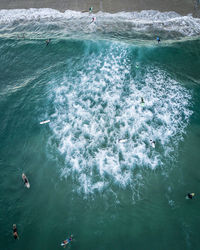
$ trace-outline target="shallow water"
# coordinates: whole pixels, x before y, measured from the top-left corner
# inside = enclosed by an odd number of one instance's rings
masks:
[[[199,73],[200,61],[200,21],[189,16],[183,17],[173,12],[163,13],[152,11],[145,11],[138,13],[97,14],[95,23],[91,23],[92,14],[68,11],[63,13],[49,9],[0,11],[0,118],[0,167],[1,171],[0,184],[0,249],[59,249],[61,241],[73,233],[75,240],[68,248],[77,249],[199,249],[199,187],[200,173],[198,169],[200,157],[199,153],[200,103]],[[31,186],[30,190],[24,189],[21,177],[23,171],[28,176]],[[20,240],[15,242],[12,236],[12,223],[17,223]],[[184,199],[187,192],[196,192],[194,201]],[[162,42],[158,45],[154,39],[159,34]],[[47,47],[45,43],[46,38],[52,38],[51,42]],[[40,125],[40,121],[50,120],[50,123]],[[155,140],[155,148],[152,147],[150,140]]]

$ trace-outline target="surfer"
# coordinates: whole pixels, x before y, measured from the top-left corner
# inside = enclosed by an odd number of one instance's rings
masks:
[[[28,184],[28,180],[24,173],[22,174],[22,178],[23,180],[25,185],[27,185]]]
[[[91,6],[89,9],[90,14],[93,10],[93,7]]]
[[[16,224],[13,224],[13,235],[14,239],[19,239],[18,233],[17,230]]]
[[[73,238],[73,235],[71,235],[71,236],[62,242],[61,245],[62,246],[65,248],[67,244],[70,244],[68,243],[72,242]]]
[[[28,179],[24,173],[22,173],[22,178],[25,186],[29,189],[30,188],[30,184],[28,180]]]
[[[52,39],[47,39],[46,42],[46,46],[48,46],[51,40]]]
[[[151,140],[150,141],[150,142],[153,148],[155,148],[155,141]]]
[[[188,193],[187,196],[189,199],[193,199],[193,198],[195,195],[195,193]]]
[[[96,18],[94,17],[92,17],[92,19],[91,23],[95,22]]]
[[[158,37],[156,38],[158,43],[160,42],[160,38]]]

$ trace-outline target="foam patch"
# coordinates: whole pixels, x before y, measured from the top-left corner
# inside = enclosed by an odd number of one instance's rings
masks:
[[[58,141],[58,148],[65,160],[65,165],[62,169],[62,176],[72,176],[77,179],[81,190],[87,193],[103,189],[111,182],[124,188],[136,179],[141,177],[134,174],[134,169],[141,169],[147,167],[153,169],[164,164],[166,160],[174,160],[172,154],[177,149],[178,143],[182,140],[192,112],[189,107],[192,93],[164,71],[155,67],[148,67],[135,74],[131,73],[131,65],[128,59],[128,50],[115,44],[110,48],[109,53],[92,56],[82,63],[83,67],[79,70],[74,66],[70,73],[60,80],[54,80],[51,98],[54,106],[54,113],[51,117],[50,126],[53,132],[53,138]],[[151,139],[155,141],[155,149],[151,145]],[[144,100],[144,105],[141,105],[141,96]],[[118,142],[120,139],[126,140],[122,143]]]

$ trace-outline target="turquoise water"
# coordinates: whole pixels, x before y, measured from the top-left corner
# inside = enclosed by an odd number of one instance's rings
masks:
[[[199,70],[200,66],[200,21],[189,16],[182,17],[175,13],[163,13],[148,11],[137,13],[120,13],[113,15],[99,12],[95,23],[91,23],[92,14],[67,11],[63,14],[53,10],[16,10],[12,11],[0,11],[0,118],[0,226],[0,249],[11,250],[61,249],[60,242],[73,233],[75,240],[67,249],[132,249],[136,250],[163,249],[199,249],[199,215],[200,173],[199,169],[200,155],[200,84]],[[21,176],[23,172],[28,176],[31,186],[30,190],[24,188]],[[20,239],[15,241],[12,236],[12,226],[16,222]],[[184,195],[194,191],[196,195],[194,200],[186,200]],[[159,34],[162,42],[158,45],[154,38]],[[47,47],[44,41],[49,38],[53,39]],[[50,123],[39,125],[43,120],[50,120]],[[151,145],[150,140],[155,140],[155,149]],[[141,104],[141,97],[145,103]]]

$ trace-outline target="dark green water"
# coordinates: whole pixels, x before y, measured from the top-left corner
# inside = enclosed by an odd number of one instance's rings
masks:
[[[200,172],[199,168],[200,156],[200,79],[199,75],[200,59],[199,20],[191,17],[182,17],[172,13],[157,13],[145,12],[133,20],[123,13],[115,16],[98,13],[96,24],[90,24],[91,17],[85,14],[70,14],[44,17],[35,10],[32,17],[22,11],[12,12],[0,12],[0,128],[0,249],[7,250],[49,250],[61,249],[60,243],[70,235],[74,235],[75,241],[65,249],[111,249],[158,250],[199,249],[199,241]],[[21,177],[23,172],[28,176],[31,186],[30,191],[24,187]],[[15,241],[12,235],[12,226],[16,222],[20,239]],[[189,192],[195,192],[195,200],[186,200],[185,195]],[[162,35],[160,45],[156,44],[155,37],[158,32]],[[46,47],[44,39],[52,37],[51,43]],[[40,125],[40,122],[49,119],[51,123]],[[150,139],[155,140],[155,148],[151,147]],[[143,16],[146,23],[139,24]],[[143,96],[145,105],[140,104]],[[126,141],[119,142],[120,138]]]

